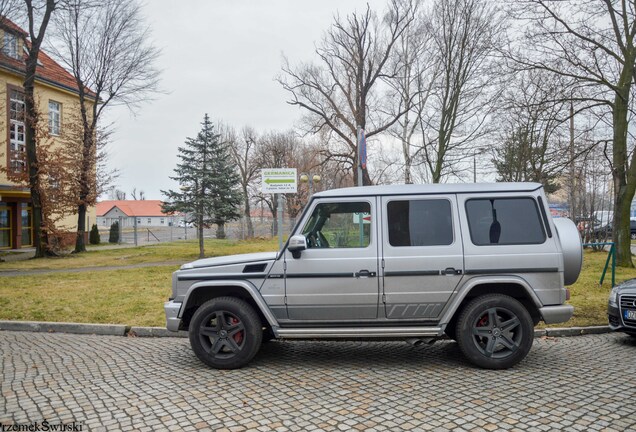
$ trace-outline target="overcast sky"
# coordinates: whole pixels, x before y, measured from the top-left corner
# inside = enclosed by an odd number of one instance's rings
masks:
[[[129,194],[133,187],[145,191],[147,199],[163,199],[159,189],[175,188],[176,184],[169,179],[176,164],[177,147],[189,136],[196,136],[205,112],[214,120],[221,120],[237,128],[250,125],[261,131],[292,128],[301,115],[299,109],[286,104],[288,95],[274,79],[279,74],[283,53],[293,62],[314,60],[314,45],[333,21],[334,13],[343,15],[366,6],[367,1],[345,0],[192,0],[186,1],[152,0],[146,2],[144,9],[156,46],[163,50],[158,65],[163,70],[161,86],[165,93],[157,95],[154,101],[143,104],[134,117],[123,107],[111,108],[104,119],[114,124],[114,141],[110,146],[110,165],[122,173],[117,181],[118,188]],[[371,7],[379,11],[384,10],[385,0],[368,0]]]

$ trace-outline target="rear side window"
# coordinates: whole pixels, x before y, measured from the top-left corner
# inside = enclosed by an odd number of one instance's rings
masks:
[[[471,199],[466,202],[466,209],[472,242],[476,245],[504,245],[527,244],[541,244],[545,242],[546,236],[542,225],[538,208],[535,200],[531,198],[501,198],[499,199]]]
[[[389,202],[387,206],[389,239],[390,245],[395,247],[404,246],[429,246],[450,245],[453,241],[453,232],[450,201],[443,199],[434,199],[430,200],[401,200]]]

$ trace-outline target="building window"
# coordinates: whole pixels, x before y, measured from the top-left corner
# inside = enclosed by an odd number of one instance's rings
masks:
[[[26,171],[25,134],[25,104],[24,93],[14,89],[10,89],[9,126],[10,141],[9,170],[13,173],[18,173]]]
[[[22,203],[21,208],[22,231],[21,242],[22,246],[33,246],[33,240],[32,233],[33,235],[32,224],[32,208],[27,205],[26,203]]]
[[[162,226],[165,222],[164,218],[161,218],[160,220],[160,224],[162,224]]]
[[[4,54],[15,59],[19,58],[18,57],[18,40],[16,35],[6,32],[4,34],[4,41],[3,45],[2,50]]]
[[[150,226],[151,222],[151,218],[147,218],[147,222]]]
[[[49,132],[53,135],[60,135],[61,115],[61,104],[57,102],[50,100],[49,103]]]

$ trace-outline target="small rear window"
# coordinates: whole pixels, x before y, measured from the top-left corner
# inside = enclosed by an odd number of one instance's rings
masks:
[[[466,209],[472,243],[479,246],[490,245],[542,244],[546,241],[546,235],[542,225],[538,208],[535,200],[531,198],[493,198],[489,199],[471,199],[466,202]]]

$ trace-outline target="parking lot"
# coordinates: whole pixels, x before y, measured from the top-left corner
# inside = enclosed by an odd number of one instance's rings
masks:
[[[232,371],[206,369],[191,352],[187,338],[134,338],[17,332],[0,332],[2,387],[0,402],[0,425],[40,423],[73,425],[82,430],[250,430],[439,430],[462,428],[466,430],[636,430],[636,341],[620,334],[536,339],[528,358],[512,370],[494,371],[476,369],[463,360],[455,343],[446,341],[414,347],[403,342],[268,342],[248,368]]]

